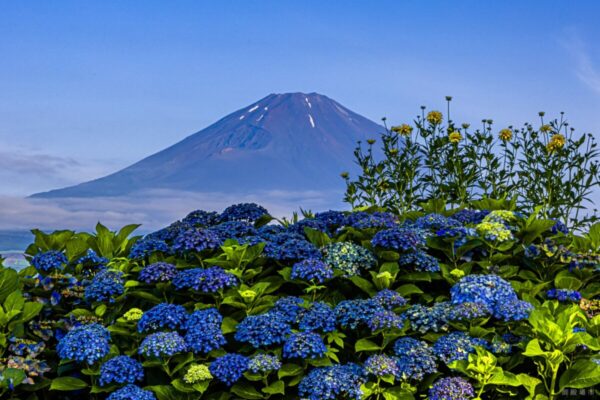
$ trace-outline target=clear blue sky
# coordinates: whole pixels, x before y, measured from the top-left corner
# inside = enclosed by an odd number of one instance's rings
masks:
[[[386,114],[393,123],[409,119],[417,113],[421,104],[439,109],[446,94],[454,95],[455,120],[476,123],[483,117],[514,124],[536,119],[540,109],[553,116],[564,109],[573,125],[584,131],[600,132],[600,1],[292,1],[52,1],[2,2],[0,16],[0,178],[0,195],[22,195],[92,178],[126,165],[171,144],[271,92],[302,91],[323,93],[375,121]]]

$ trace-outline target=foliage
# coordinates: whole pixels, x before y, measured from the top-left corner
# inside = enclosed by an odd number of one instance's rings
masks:
[[[443,399],[451,392],[460,398],[553,400],[569,389],[591,388],[599,384],[600,290],[600,223],[580,236],[557,229],[556,223],[535,212],[529,216],[510,211],[444,210],[438,201],[435,213],[411,212],[400,217],[379,211],[309,213],[278,225],[264,225],[273,219],[252,204],[229,207],[226,216],[199,211],[143,238],[131,236],[134,225],[113,233],[99,225],[96,234],[61,231],[50,233],[35,231],[36,237],[28,253],[33,265],[19,272],[0,268],[0,392],[3,397],[25,399],[228,399],[416,399],[420,398]],[[178,246],[197,231],[219,246]]]
[[[425,115],[424,107],[412,126],[407,124],[387,128],[381,136],[381,150],[383,157],[377,157],[376,139],[369,140],[365,146],[359,143],[354,153],[356,162],[360,168],[360,175],[353,180],[347,172],[341,173],[347,184],[345,200],[354,207],[380,206],[399,214],[420,209],[421,204],[442,199],[455,207],[495,208],[508,206],[513,209],[529,214],[539,205],[542,217],[558,219],[574,228],[591,225],[598,220],[595,210],[585,211],[594,206],[590,196],[600,185],[600,163],[596,140],[592,134],[576,134],[561,114],[559,119],[546,121],[541,111],[539,126],[527,123],[520,128],[509,126],[499,130],[493,129],[493,120],[483,119],[481,128],[475,129],[464,123],[459,126],[450,118],[450,97],[448,97],[447,122],[443,123],[442,113],[434,110]],[[493,202],[486,199],[502,199],[502,202]]]

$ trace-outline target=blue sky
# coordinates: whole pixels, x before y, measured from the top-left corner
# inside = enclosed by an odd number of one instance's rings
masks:
[[[498,125],[535,120],[540,109],[551,116],[565,110],[572,125],[585,131],[600,133],[600,26],[600,3],[593,1],[427,1],[304,1],[53,1],[3,2],[0,17],[0,174],[0,195],[20,196],[93,178],[124,166],[165,147],[206,126],[221,117],[272,92],[302,91],[323,93],[375,121],[385,115],[394,123],[413,118],[422,104],[440,109],[445,95],[454,95],[454,119],[476,124],[482,117],[495,119]]]

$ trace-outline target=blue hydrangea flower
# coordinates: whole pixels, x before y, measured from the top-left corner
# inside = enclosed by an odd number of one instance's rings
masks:
[[[380,291],[371,299],[385,309],[389,310],[406,305],[407,301],[398,293],[392,290],[388,289],[384,289]]]
[[[312,332],[298,332],[290,335],[285,342],[283,346],[283,358],[299,358],[304,359],[309,358],[313,359],[323,357],[327,351],[327,349],[320,335]]]
[[[494,337],[491,342],[490,345],[490,349],[493,353],[498,354],[510,354],[512,351],[512,345],[500,337]]]
[[[215,378],[229,386],[231,386],[241,378],[243,374],[248,368],[249,360],[247,357],[234,353],[230,353],[217,358],[210,364],[209,369],[210,372]]]
[[[518,320],[527,318],[531,305],[527,306],[528,303],[520,301],[510,283],[496,275],[491,274],[489,275],[468,275],[460,279],[451,289],[451,301],[455,304],[459,304],[467,302],[482,303],[487,306],[495,318],[501,319],[505,321]]]
[[[85,325],[81,325],[73,328],[63,337],[59,341],[57,345],[57,352],[61,360],[74,360],[81,363],[86,363],[92,365],[107,355],[110,350],[109,342],[110,338],[110,333],[104,326],[95,323]]]
[[[458,248],[467,243],[468,239],[471,237],[477,237],[478,235],[476,229],[467,227],[450,227],[452,228],[447,228],[436,231],[436,236],[449,239],[454,243],[454,248]]]
[[[51,250],[46,252],[39,253],[34,256],[31,263],[38,271],[42,272],[46,272],[55,269],[61,269],[68,263],[68,259],[63,252]]]
[[[405,227],[398,227],[377,232],[371,242],[374,247],[379,247],[385,249],[400,251],[416,250],[421,247],[425,246],[426,242],[424,235],[419,230]]]
[[[98,301],[103,302],[105,301],[114,302],[114,297],[118,296],[124,293],[124,285],[121,277],[123,272],[110,270],[100,270],[87,285],[85,288],[84,297],[87,301]]]
[[[314,331],[331,332],[335,330],[336,322],[336,316],[331,307],[322,302],[316,302],[311,305],[309,309],[302,311],[300,319],[299,328],[304,331]]]
[[[415,251],[407,253],[401,255],[397,263],[401,266],[409,266],[413,267],[416,271],[425,272],[440,272],[439,260],[436,258],[420,250]]]
[[[298,321],[300,313],[305,309],[300,305],[304,303],[302,299],[294,296],[287,296],[279,299],[275,302],[274,306],[270,311],[279,314],[282,320],[288,323],[295,323]]]
[[[222,317],[216,308],[210,308],[204,310],[196,311],[188,317],[185,328],[187,329],[184,339],[187,345],[188,349],[195,353],[206,354],[221,347],[227,343],[221,329]]]
[[[172,249],[176,252],[180,254],[193,251],[198,252],[209,249],[216,249],[223,243],[222,239],[215,233],[208,229],[198,228],[190,228],[180,232],[173,242]]]
[[[467,302],[456,305],[453,305],[448,311],[448,321],[470,321],[477,318],[481,318],[486,317],[490,315],[490,310],[488,306],[484,303],[472,302]]]
[[[250,223],[241,221],[229,221],[221,223],[210,228],[210,230],[218,235],[223,241],[227,239],[240,239],[244,237],[251,236],[257,236],[258,232]]]
[[[471,337],[467,333],[460,331],[462,332],[453,332],[438,338],[433,346],[433,352],[440,360],[447,364],[456,360],[463,360],[467,359],[469,354],[474,352],[476,346],[487,347],[488,343],[484,339]]]
[[[187,347],[184,339],[176,332],[158,332],[149,335],[143,340],[139,348],[138,353],[148,357],[160,358],[173,356],[173,355],[187,351]]]
[[[404,323],[404,319],[400,316],[389,310],[382,309],[373,313],[370,318],[367,324],[373,333],[378,330],[396,328],[401,329]]]
[[[315,219],[316,219],[324,223],[330,231],[332,231],[341,226],[345,224],[346,218],[345,213],[338,211],[328,210],[330,211],[320,212],[315,214]]]
[[[100,386],[105,386],[112,383],[116,384],[135,383],[136,381],[140,381],[144,379],[144,370],[141,363],[128,356],[123,355],[112,358],[103,364],[100,370],[100,378],[99,380]]]
[[[169,247],[165,241],[157,239],[150,237],[146,237],[142,239],[137,241],[132,247],[128,256],[133,259],[142,259],[147,257],[156,252],[167,253],[169,252]]]
[[[271,312],[259,315],[248,316],[238,324],[236,333],[234,337],[238,342],[249,343],[256,348],[265,347],[270,345],[283,343],[288,335],[291,333],[291,327],[283,319],[279,314]]]
[[[398,225],[398,218],[394,214],[385,212],[376,212],[372,213],[364,212],[355,212],[348,215],[344,224],[357,229],[370,229],[392,228]]]
[[[281,362],[277,357],[273,355],[263,354],[259,354],[252,357],[248,363],[248,368],[251,372],[256,373],[268,373],[279,370],[282,366]]]
[[[76,263],[88,266],[95,266],[107,264],[109,260],[107,258],[96,255],[98,254],[92,249],[88,249],[85,255],[79,258]]]
[[[424,341],[420,341],[410,337],[402,337],[395,342],[394,347],[394,352],[397,357],[397,364],[399,371],[398,376],[403,380],[412,380],[421,381],[425,375],[437,372],[437,365],[433,351]]]
[[[253,222],[266,215],[268,215],[268,211],[263,207],[254,203],[240,203],[228,207],[221,213],[220,218],[223,221],[242,221]]]
[[[327,226],[324,222],[318,219],[314,218],[305,218],[293,224],[288,227],[288,231],[302,235],[305,235],[305,228],[310,228],[324,233],[329,234]]]
[[[375,376],[380,377],[390,375],[395,377],[399,377],[400,373],[397,362],[396,358],[383,354],[377,354],[369,356],[364,364],[364,370],[368,373]]]
[[[579,302],[582,298],[581,293],[575,290],[563,289],[549,289],[546,294],[549,299],[555,299],[561,302]]]
[[[442,229],[446,229],[454,227],[458,227],[462,225],[459,221],[453,218],[449,218],[436,213],[432,213],[418,218],[414,221],[414,226],[420,229],[434,230],[435,231]]]
[[[412,305],[403,313],[403,317],[409,320],[412,330],[425,334],[430,331],[437,332],[449,329],[448,328],[448,315],[452,305],[447,302],[442,302],[436,303],[431,307],[427,307],[419,304]]]
[[[435,382],[435,383],[428,392],[430,400],[466,400],[473,399],[475,396],[474,390],[471,384],[464,379],[459,377],[444,377]]]
[[[462,225],[473,224],[480,224],[483,220],[490,212],[489,210],[472,210],[464,209],[459,211],[452,215],[452,219],[459,221]]]
[[[148,390],[144,390],[137,386],[132,384],[129,384],[124,387],[117,390],[112,393],[108,396],[107,400],[156,400],[154,393]]]
[[[163,262],[156,262],[145,267],[140,271],[139,276],[140,281],[147,283],[151,283],[168,282],[177,275],[177,270],[175,266],[169,263]]]
[[[217,266],[214,266],[206,269],[200,268],[195,268],[179,271],[172,281],[173,286],[178,290],[187,289],[191,289],[205,293],[215,293],[225,288],[236,286],[238,282],[237,278],[232,274]]]
[[[352,276],[360,274],[361,271],[365,270],[369,270],[377,266],[377,260],[373,254],[368,249],[350,242],[338,242],[327,245],[323,248],[324,262],[334,268],[343,272],[345,276]]]
[[[186,222],[181,221],[177,221],[166,227],[154,232],[147,235],[146,238],[150,238],[164,241],[168,243],[171,242],[184,231],[194,228],[194,226]]]
[[[558,234],[559,232],[565,234],[565,235],[569,233],[569,229],[568,228],[563,222],[559,220],[555,220],[555,224],[552,226],[551,231],[554,234]]]
[[[338,325],[345,329],[355,330],[362,325],[367,325],[371,320],[373,315],[378,311],[382,311],[384,310],[381,306],[371,299],[367,300],[362,300],[359,299],[355,300],[344,300],[337,304],[334,310]]]
[[[296,234],[284,232],[267,237],[267,243],[263,251],[263,254],[268,257],[280,261],[291,261],[302,260],[311,258],[316,259],[321,258],[321,254],[319,251],[313,244]]]
[[[182,221],[182,222],[191,226],[198,227],[209,227],[218,224],[220,220],[219,214],[216,212],[212,212],[201,210],[196,210],[189,213]]]
[[[298,279],[306,281],[314,281],[317,283],[322,283],[327,280],[333,278],[334,273],[331,266],[318,259],[307,259],[294,264],[292,268],[291,277],[293,279]]]
[[[348,364],[344,365],[337,364],[327,367],[316,368],[311,371],[303,378],[298,387],[299,394],[303,399],[316,400],[335,400],[339,399],[358,400],[362,398],[361,385],[367,381],[365,372],[361,367],[355,364]]]
[[[188,316],[184,307],[180,305],[166,303],[162,303],[155,306],[149,310],[143,313],[142,317],[138,322],[138,332],[150,332],[166,328],[173,330],[180,328],[185,324]]]

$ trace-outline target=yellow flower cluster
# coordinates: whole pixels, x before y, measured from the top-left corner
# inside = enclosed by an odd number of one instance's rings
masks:
[[[511,129],[506,128],[499,131],[499,138],[503,141],[510,141],[512,138],[513,137],[513,133]]]
[[[547,145],[547,151],[551,153],[555,151],[563,148],[566,142],[566,138],[561,134],[554,134],[551,138],[549,143]]]
[[[183,378],[186,383],[193,384],[212,379],[213,377],[209,370],[208,366],[201,364],[192,364],[189,368]]]
[[[460,132],[456,131],[452,131],[448,136],[451,143],[458,143],[462,140],[462,136]]]
[[[413,127],[407,124],[403,124],[401,125],[392,127],[391,130],[396,133],[397,133],[402,136],[408,136],[412,133],[413,129]]]
[[[506,210],[493,210],[495,211],[491,211],[488,215],[487,214],[483,221],[488,222],[508,222],[515,221],[517,218],[514,213],[514,212]]]
[[[441,124],[443,120],[443,116],[441,112],[437,111],[431,111],[427,114],[426,119],[430,124],[437,125]]]
[[[483,236],[488,240],[501,242],[509,240],[513,238],[512,232],[501,222],[492,222],[484,221],[477,225],[476,228],[477,232]]]
[[[141,309],[137,308],[132,308],[126,312],[123,316],[124,319],[128,321],[137,321],[141,319],[143,315],[143,311]]]

